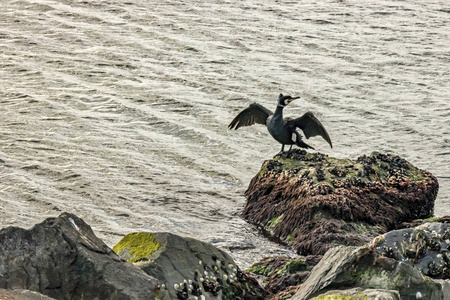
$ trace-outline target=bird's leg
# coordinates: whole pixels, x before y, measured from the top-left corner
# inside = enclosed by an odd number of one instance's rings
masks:
[[[281,153],[285,152],[284,151],[284,149],[285,145],[283,144],[282,143]]]
[[[293,145],[291,144],[289,149],[288,152],[289,154],[291,152]]]

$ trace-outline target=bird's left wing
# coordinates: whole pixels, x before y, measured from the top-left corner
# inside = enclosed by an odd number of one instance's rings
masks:
[[[243,126],[250,126],[254,124],[261,124],[265,125],[268,117],[273,114],[271,111],[261,105],[256,103],[251,103],[249,107],[245,109],[236,116],[228,126],[229,129],[237,129]]]
[[[307,112],[302,116],[298,118],[292,120],[288,120],[286,124],[290,127],[294,129],[298,127],[302,130],[306,138],[310,139],[310,137],[319,135],[323,137],[329,144],[332,149],[332,143],[330,138],[326,130],[319,120],[311,112]]]

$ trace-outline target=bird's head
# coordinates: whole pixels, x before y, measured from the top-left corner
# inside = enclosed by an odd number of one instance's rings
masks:
[[[285,96],[282,94],[280,94],[279,97],[278,101],[278,105],[282,106],[283,107],[289,104],[292,100],[300,98],[300,97]]]

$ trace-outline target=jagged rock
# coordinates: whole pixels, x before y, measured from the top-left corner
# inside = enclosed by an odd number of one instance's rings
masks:
[[[438,180],[428,172],[418,169],[402,158],[392,155],[375,153],[369,156],[363,156],[355,160],[334,158],[318,153],[308,153],[302,150],[294,150],[288,155],[278,155],[264,163],[260,171],[252,180],[246,192],[247,204],[243,212],[245,219],[266,229],[270,234],[295,248],[299,254],[323,254],[331,247],[338,245],[362,245],[370,241],[375,237],[388,231],[398,228],[399,224],[417,219],[432,217],[434,203],[438,190]]]
[[[309,277],[297,293],[292,299],[297,300],[310,299],[332,290],[337,290],[350,287],[357,287],[365,289],[375,289],[392,290],[397,291],[402,300],[432,299],[449,300],[450,296],[449,292],[450,285],[447,281],[439,280],[434,280],[424,275],[417,269],[405,263],[386,257],[380,255],[369,245],[364,247],[350,247],[340,246],[330,249],[313,269]]]
[[[373,246],[377,251],[381,255],[395,259],[411,265],[420,270],[423,274],[436,279],[450,279],[450,224],[446,223],[426,223],[417,227],[392,231],[375,239]]]
[[[133,263],[150,275],[156,277],[162,283],[161,294],[171,299],[192,299],[196,297],[204,299],[222,299],[226,300],[243,299],[264,299],[266,293],[259,285],[256,280],[242,272],[229,255],[209,244],[191,238],[187,238],[168,233],[148,233],[143,232],[128,234],[113,248],[121,257]]]
[[[271,293],[267,298],[272,300],[287,299],[293,296],[309,274],[313,267],[313,266],[317,264],[321,257],[317,256],[312,256],[296,258],[291,258],[283,256],[271,257],[263,259],[259,262],[254,264],[248,271],[253,275],[258,277],[259,281],[266,283],[264,287],[267,291]]]
[[[360,288],[354,288],[347,290],[336,290],[325,293],[316,297],[312,298],[312,300],[336,300],[340,299],[355,300],[400,300],[400,296],[397,291],[390,290],[372,289],[366,289],[364,290]]]
[[[73,214],[64,213],[56,218],[49,218],[28,230],[15,227],[8,227],[0,231],[0,288],[9,289],[26,289],[39,292],[57,299],[155,299],[157,295],[157,280],[131,264],[124,262],[95,235],[89,225]]]

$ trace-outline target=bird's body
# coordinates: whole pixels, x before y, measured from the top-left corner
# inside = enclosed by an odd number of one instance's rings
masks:
[[[230,129],[237,129],[242,126],[249,126],[257,123],[265,125],[272,137],[282,145],[281,151],[284,151],[284,145],[297,145],[297,147],[314,149],[314,148],[303,142],[300,131],[298,129],[302,130],[306,138],[313,136],[320,135],[332,146],[328,133],[318,119],[310,112],[305,113],[302,117],[295,119],[283,118],[283,110],[285,106],[298,97],[284,96],[281,93],[278,100],[278,104],[274,113],[262,106],[256,103],[254,103],[237,115],[229,125]]]

